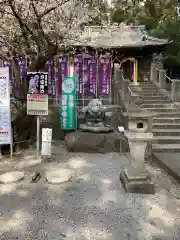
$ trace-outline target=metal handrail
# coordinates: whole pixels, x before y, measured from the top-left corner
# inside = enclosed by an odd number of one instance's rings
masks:
[[[165,77],[171,81],[172,83],[172,79],[165,74]]]

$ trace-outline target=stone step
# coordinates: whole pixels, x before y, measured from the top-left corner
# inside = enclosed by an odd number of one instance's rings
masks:
[[[158,114],[177,114],[178,113],[180,117],[180,110],[179,109],[174,107],[175,108],[171,107],[173,108],[140,108],[146,110],[153,112],[156,112]]]
[[[158,90],[144,90],[140,91],[135,91],[138,92],[141,94],[148,95],[160,95],[158,94],[164,95]]]
[[[154,136],[153,139],[153,144],[180,144],[180,136]]]
[[[153,85],[157,86],[152,82],[146,81],[148,82],[138,82],[140,83],[136,86],[143,85]]]
[[[160,118],[172,118],[170,117],[175,118],[179,118],[180,116],[180,112],[176,111],[172,112],[170,111],[162,112],[164,111],[158,112],[154,111],[156,114],[157,112],[157,117]]]
[[[172,116],[169,117],[165,115],[165,117],[159,117],[159,116],[154,118],[153,120],[153,124],[156,123],[165,123],[166,125],[175,124],[175,123],[180,124],[180,117],[170,117]]]
[[[143,100],[145,99],[141,100],[143,103],[144,104],[152,104],[150,105],[159,104],[172,104],[172,102],[168,99],[160,99],[154,100],[150,99],[149,101],[149,99]]]
[[[180,144],[152,144],[152,151],[155,152],[164,152],[162,153],[167,152],[173,152],[171,153],[175,152],[173,153],[178,152],[180,152]]]
[[[160,95],[155,96],[151,95],[143,95],[145,96],[141,95],[140,94],[140,98],[143,100],[155,100],[153,101],[158,100],[169,100],[166,96],[162,95],[158,96]]]
[[[173,108],[174,107],[174,103],[152,103],[154,104],[148,103],[144,103],[140,105],[140,107],[145,108],[158,108],[156,109],[160,108],[158,109],[163,108]]]
[[[130,88],[138,91],[158,91],[159,93],[159,89],[157,87],[151,86],[153,87],[149,87],[143,86],[145,87],[141,86],[135,87],[134,86],[130,86]]]
[[[145,96],[145,98],[150,97],[160,97],[158,98],[166,97],[161,93],[152,93],[154,92],[151,93],[147,92],[149,93],[143,92],[136,92],[140,95],[139,96],[144,98]]]
[[[180,129],[153,129],[152,131],[154,136],[180,136]]]
[[[142,85],[146,85],[157,86],[152,82],[138,82],[138,85],[132,84],[133,85],[137,86]]]
[[[167,123],[153,123],[153,130],[158,129],[162,129],[163,130],[167,129],[172,130],[170,129],[174,130],[179,129],[180,131],[180,120],[179,123],[172,123],[170,119],[169,123],[165,122]]]

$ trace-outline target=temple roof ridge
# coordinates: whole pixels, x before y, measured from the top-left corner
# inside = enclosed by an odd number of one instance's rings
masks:
[[[73,43],[76,45],[107,48],[111,48],[132,47],[155,46],[159,46],[168,44],[168,39],[161,39],[149,36],[143,25],[137,26],[139,25],[127,25],[124,23],[122,23],[118,25],[117,24],[98,26],[86,26],[84,30],[80,36],[77,42]]]

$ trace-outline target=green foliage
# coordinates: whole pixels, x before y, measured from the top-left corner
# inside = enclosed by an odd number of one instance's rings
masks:
[[[180,68],[180,17],[177,11],[178,5],[178,1],[170,0],[149,0],[141,1],[133,0],[130,5],[128,0],[128,5],[124,5],[123,1],[118,0],[111,11],[111,16],[112,22],[120,23],[122,22],[142,25],[146,25],[145,26],[149,34],[155,37],[163,38],[168,39],[172,41],[167,47],[165,51],[164,57],[164,61],[166,68],[172,69],[176,69]]]

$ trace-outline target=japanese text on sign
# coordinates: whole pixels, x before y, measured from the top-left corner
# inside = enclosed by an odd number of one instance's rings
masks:
[[[62,92],[60,108],[61,118],[61,125],[64,130],[67,130],[76,129],[76,121],[77,123],[76,114],[76,79],[73,77],[65,77],[63,78],[62,87]]]
[[[27,73],[28,81],[28,94],[48,94],[48,73],[44,72],[29,72]]]
[[[28,94],[27,97],[27,114],[30,115],[34,115],[38,116],[43,115],[48,115],[48,95],[36,94]]]
[[[10,103],[10,92],[9,73],[9,68],[7,67],[2,67],[4,68],[0,68],[0,144],[11,144],[12,140],[11,131],[11,122]]]

